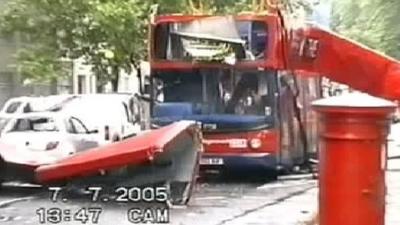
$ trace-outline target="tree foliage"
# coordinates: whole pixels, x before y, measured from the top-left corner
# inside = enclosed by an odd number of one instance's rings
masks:
[[[333,29],[372,48],[377,49],[385,53],[398,59],[400,59],[400,31],[397,27],[400,20],[400,14],[398,13],[400,9],[400,2],[393,0],[360,0],[356,1],[348,0],[334,0],[333,25]]]
[[[71,59],[84,58],[88,64],[94,65],[94,70],[98,72],[99,78],[106,79],[114,75],[108,68],[122,68],[128,71],[132,70],[132,65],[136,64],[145,51],[144,37],[146,32],[147,9],[148,5],[145,1],[135,0],[89,0],[85,1],[63,0],[12,0],[0,17],[0,28],[2,33],[12,35],[17,33],[23,45],[17,56],[20,70],[25,76],[36,79],[46,79],[58,76],[62,58]]]
[[[232,13],[248,9],[252,0],[212,0],[208,1],[196,0],[88,0],[81,1],[71,0],[10,0],[5,10],[0,14],[0,32],[7,35],[16,35],[22,46],[17,54],[19,72],[26,77],[35,80],[48,80],[60,76],[63,67],[62,59],[74,59],[83,58],[87,64],[93,65],[93,69],[96,73],[99,81],[103,83],[116,78],[121,68],[129,72],[137,66],[139,61],[146,58],[146,31],[150,7],[154,4],[159,4],[159,13],[201,13],[217,14],[222,13]]]
[[[96,0],[86,0],[82,1],[70,0],[10,0],[5,10],[0,15],[0,33],[11,35],[17,34],[17,38],[22,43],[17,54],[19,71],[26,77],[35,80],[48,80],[64,74],[62,59],[71,59],[84,58],[88,64],[92,65],[101,84],[116,77],[120,69],[124,69],[129,72],[137,66],[139,61],[146,58],[146,46],[148,18],[152,4],[159,4],[159,13],[196,13],[217,14],[234,13],[254,10],[254,3],[262,1],[258,0]],[[334,29],[347,36],[395,57],[400,58],[399,42],[400,30],[395,28],[400,18],[399,14],[400,4],[393,0],[334,0],[334,18],[333,25]],[[290,6],[301,5],[306,8],[308,1],[302,0],[280,0]]]

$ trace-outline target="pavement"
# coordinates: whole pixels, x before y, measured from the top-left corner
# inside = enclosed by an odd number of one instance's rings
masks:
[[[305,225],[318,224],[314,222],[318,211],[318,189],[316,185],[298,195],[294,195],[284,199],[278,203],[268,207],[264,207],[246,214],[246,215],[236,219],[226,224],[235,225],[262,225],[260,224],[269,225]],[[385,225],[396,225],[400,224],[400,217],[399,213],[400,209],[400,158],[398,159],[389,159],[386,175],[387,196],[386,197],[386,206]],[[396,156],[400,156],[400,124],[394,124],[391,128],[391,132],[388,138],[388,156],[396,158]]]
[[[388,138],[388,156],[394,158],[399,155],[399,159],[388,159],[388,170],[386,174],[387,193],[386,200],[386,224],[391,225],[400,224],[400,217],[399,213],[400,209],[400,123],[392,125],[390,134]]]
[[[278,204],[270,205],[267,207],[263,207],[256,211],[248,213],[248,214],[227,224],[234,225],[278,225],[291,225],[304,224],[309,221],[310,221],[315,217],[316,207],[316,203],[318,191],[315,186],[311,188],[306,190],[300,194],[292,196],[282,199]]]
[[[396,225],[400,224],[400,217],[399,213],[400,209],[400,123],[392,125],[390,133],[388,137],[388,154],[389,158],[395,158],[399,157],[399,159],[389,159],[387,164],[386,179],[387,192],[386,199],[386,206],[385,225]],[[309,223],[317,213],[318,209],[318,188],[316,187],[301,195],[288,200],[279,205],[279,209],[297,218],[297,223],[291,221],[286,223],[275,222],[270,224],[312,224]],[[307,212],[310,210],[314,212],[313,217],[304,219],[304,215],[301,213],[304,208]],[[292,206],[298,206],[302,205],[301,209]],[[288,217],[292,219],[292,216]]]

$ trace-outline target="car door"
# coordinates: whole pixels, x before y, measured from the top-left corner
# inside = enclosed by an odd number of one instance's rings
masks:
[[[98,141],[96,141],[97,137],[97,133],[92,131],[91,133],[86,127],[82,121],[75,117],[70,117],[67,121],[67,131],[69,135],[69,138],[77,151],[81,151],[96,147],[98,146]]]
[[[7,132],[10,128],[11,130],[11,123],[13,122],[12,119],[5,116],[0,116],[0,139],[2,135],[2,134]]]

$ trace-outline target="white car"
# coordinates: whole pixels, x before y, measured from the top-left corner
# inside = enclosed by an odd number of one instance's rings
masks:
[[[138,134],[141,130],[139,114],[139,107],[138,102],[134,96],[130,94],[88,94],[86,95],[78,95],[78,97],[64,105],[64,106],[59,112],[67,113],[70,115],[76,115],[92,129],[99,130],[99,141],[106,143],[118,141]]]
[[[98,131],[94,130],[92,131],[88,130],[83,122],[76,117],[66,116],[60,113],[46,112],[42,113],[37,113],[21,114],[11,119],[3,129],[1,143],[7,146],[11,146],[12,150],[5,148],[0,150],[0,156],[7,162],[15,164],[35,166],[38,165],[49,164],[69,156],[78,152],[99,146],[96,137]]]
[[[38,97],[19,97],[11,98],[5,103],[3,107],[0,111],[0,138],[7,123],[13,118],[16,117],[20,114],[35,112],[56,111],[64,104],[76,98],[76,95],[50,95],[52,96]]]
[[[76,95],[50,95],[52,96],[29,97],[24,97],[26,96],[20,97],[10,98],[4,105],[0,112],[0,114],[7,115],[13,115],[23,113],[38,112],[43,111],[47,111],[60,105],[64,104],[69,101],[77,97]]]
[[[65,114],[72,115],[80,119],[89,128],[93,130],[98,130],[97,140],[103,144],[118,141],[131,136],[134,136],[141,131],[139,104],[135,97],[131,94],[126,94],[119,93],[115,94],[94,94],[72,95],[57,95],[42,97],[21,97],[9,99],[0,113],[0,118],[11,118],[19,114],[35,112],[55,112]],[[0,138],[3,133],[0,128]],[[5,119],[4,122],[8,121]]]
[[[0,139],[1,137],[3,132],[7,125],[11,119],[10,117],[4,114],[0,114]]]
[[[15,114],[19,113],[30,112],[31,111],[30,104],[33,99],[33,97],[16,97],[14,98],[10,98],[4,105],[1,111],[0,112],[2,114]]]

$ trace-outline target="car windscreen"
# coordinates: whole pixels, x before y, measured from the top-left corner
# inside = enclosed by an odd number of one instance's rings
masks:
[[[54,119],[49,117],[34,117],[30,118],[22,118],[16,119],[15,123],[13,127],[10,132],[25,132],[29,131],[42,132],[52,132],[59,131],[59,129]]]
[[[208,70],[195,71],[182,73],[178,72],[164,73],[155,78],[155,96],[158,102],[153,106],[152,120],[155,125],[165,125],[177,120],[195,120],[207,124],[212,124],[215,130],[229,130],[242,129],[246,130],[257,129],[264,127],[272,127],[274,122],[274,117],[277,108],[275,98],[276,82],[276,78],[273,73],[267,71],[249,70],[219,70],[212,69]]]
[[[20,101],[16,102],[13,102],[8,105],[5,111],[7,113],[15,113],[18,109],[22,103],[23,102],[19,102]]]
[[[247,71],[235,70],[205,70],[201,71],[196,71],[185,73],[176,72],[160,75],[156,81],[157,84],[156,97],[158,101],[166,103],[188,103],[193,106],[194,114],[213,114],[248,115],[271,116],[274,109],[274,88],[276,84],[274,75],[264,71],[251,70]]]

